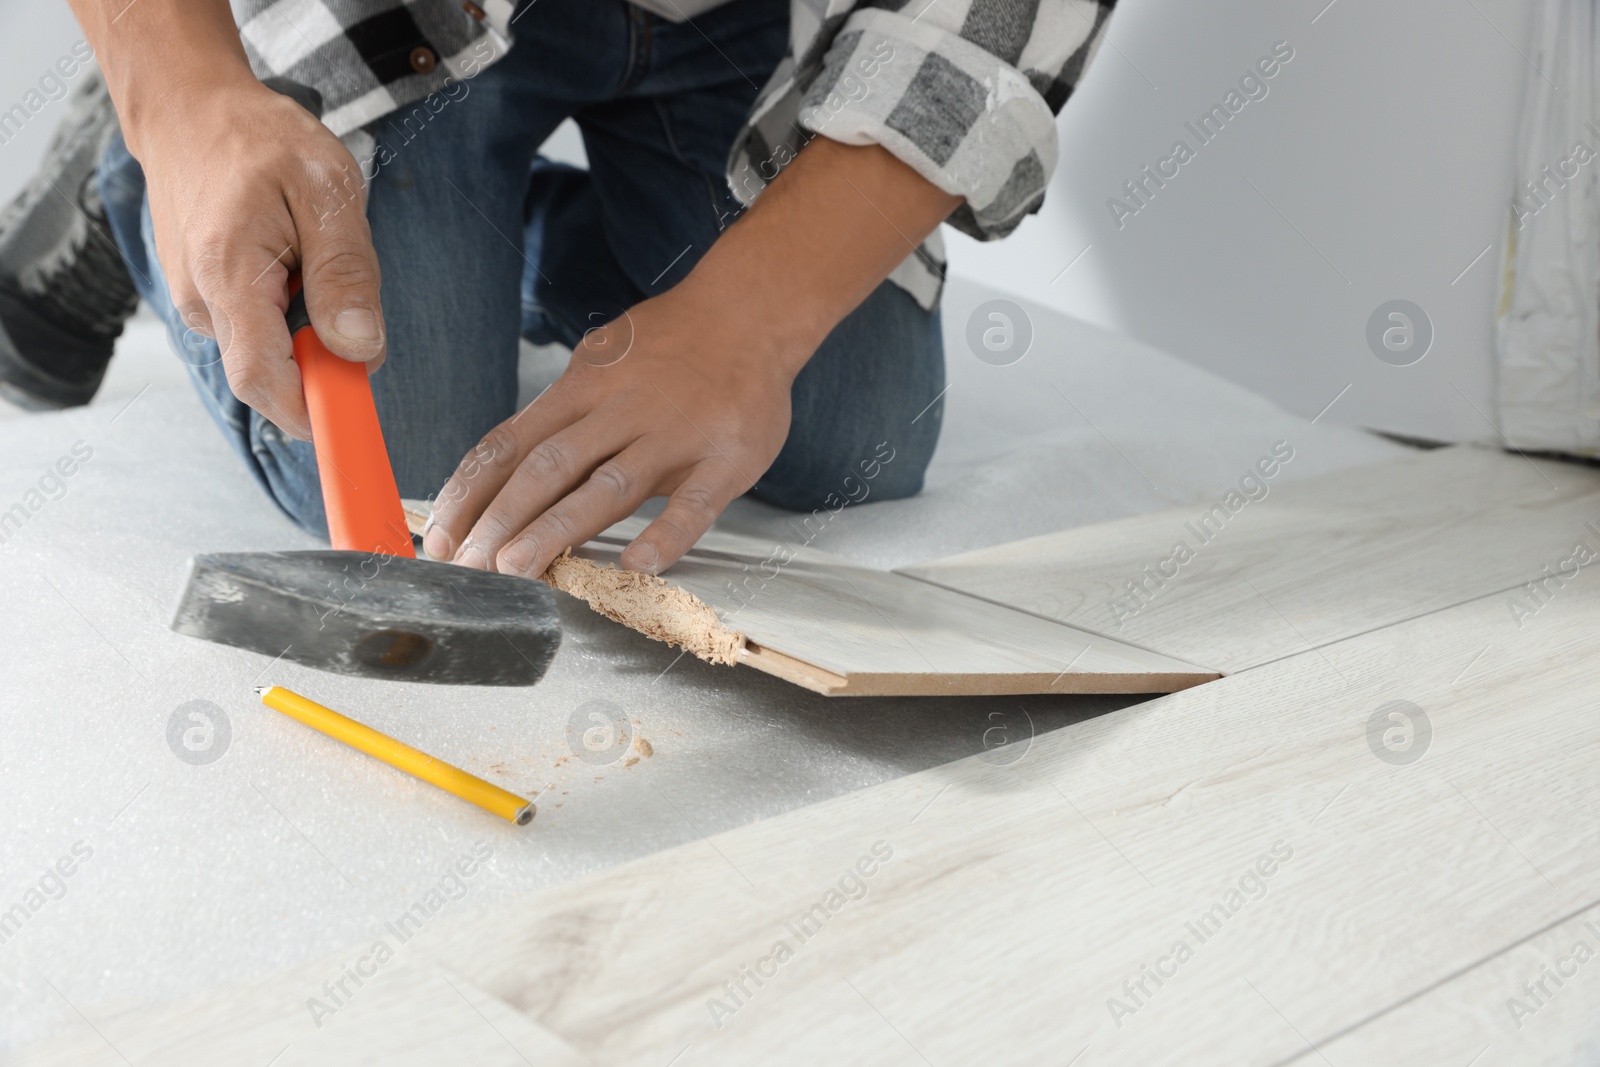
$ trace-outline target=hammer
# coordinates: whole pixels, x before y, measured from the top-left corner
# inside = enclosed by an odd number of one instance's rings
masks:
[[[309,413],[332,550],[209,554],[192,557],[172,630],[340,674],[441,684],[532,685],[542,677],[560,642],[561,629],[552,589],[543,582],[416,559],[364,365],[343,359],[325,347],[312,327],[297,276],[286,315]],[[275,78],[266,83],[321,116],[321,97],[307,86]]]

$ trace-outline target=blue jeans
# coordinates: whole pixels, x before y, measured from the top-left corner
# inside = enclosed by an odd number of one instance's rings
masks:
[[[621,0],[539,0],[519,11],[516,43],[508,55],[453,91],[378,122],[372,131],[386,151],[369,189],[368,216],[380,264],[388,340],[387,363],[370,379],[399,487],[404,497],[431,498],[483,434],[515,412],[519,334],[537,344],[575,345],[584,332],[680,281],[740,210],[724,179],[725,160],[749,107],[788,44],[789,0],[738,0],[683,25],[663,21]],[[793,384],[791,429],[782,451],[751,493],[777,506],[808,511],[848,492],[843,481],[887,441],[896,456],[873,481],[874,501],[918,493],[939,432],[944,371],[939,312],[924,312],[906,292],[885,282],[832,332]],[[169,324],[169,333],[216,422],[272,498],[302,527],[326,534],[313,449],[286,436],[231,395],[214,342],[187,332],[175,314],[156,260],[142,170],[117,137],[101,161],[100,186],[119,246],[145,279],[140,293]],[[581,129],[589,162],[587,172],[538,157],[539,145],[570,115]],[[782,306],[782,292],[762,296]]]

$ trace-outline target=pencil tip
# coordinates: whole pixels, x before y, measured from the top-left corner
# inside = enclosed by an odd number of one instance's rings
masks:
[[[263,695],[271,687],[267,686],[253,686],[252,689],[256,695]]]

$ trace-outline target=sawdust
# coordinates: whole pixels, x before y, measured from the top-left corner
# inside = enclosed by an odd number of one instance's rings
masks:
[[[635,736],[630,754],[623,764],[624,767],[631,767],[639,763],[641,759],[653,756],[653,747],[649,741],[641,736]]]
[[[605,565],[570,555],[569,549],[552,562],[542,578],[552,586],[587,602],[592,609],[652,638],[689,651],[701,659],[714,664],[735,664],[745,644],[745,636],[722,625],[713,609],[698,598],[658,577]]]

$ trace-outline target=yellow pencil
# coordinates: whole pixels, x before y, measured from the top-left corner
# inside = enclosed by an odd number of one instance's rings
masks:
[[[531,822],[535,814],[534,804],[519,796],[439,760],[298,694],[279,686],[254,686],[264,704],[318,731],[520,826]]]

